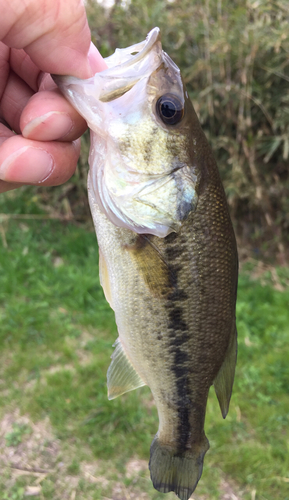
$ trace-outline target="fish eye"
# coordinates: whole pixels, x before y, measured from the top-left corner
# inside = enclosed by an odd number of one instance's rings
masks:
[[[175,125],[180,122],[183,117],[184,113],[184,109],[182,103],[178,97],[172,94],[165,94],[157,100],[156,109],[159,116],[163,123],[167,125]]]

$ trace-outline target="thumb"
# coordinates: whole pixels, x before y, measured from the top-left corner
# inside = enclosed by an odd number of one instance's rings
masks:
[[[104,70],[106,66],[97,49],[92,48],[88,57],[90,47],[91,37],[84,6],[82,0],[26,0],[14,0],[12,7],[8,1],[5,7],[5,15],[0,21],[1,40],[7,45],[14,48],[24,49],[38,68],[44,72],[59,74],[68,74],[82,78],[87,78],[97,71]]]

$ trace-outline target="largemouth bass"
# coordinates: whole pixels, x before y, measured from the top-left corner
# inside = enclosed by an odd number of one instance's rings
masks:
[[[151,389],[159,414],[159,429],[151,445],[149,467],[154,487],[161,492],[174,491],[181,500],[188,500],[201,477],[204,456],[210,445],[203,431],[209,387],[214,384],[223,417],[227,415],[233,384],[237,350],[235,310],[238,266],[236,244],[225,195],[214,158],[187,93],[178,68],[162,49],[159,28],[154,28],[145,41],[125,49],[119,49],[106,60],[108,69],[85,81],[70,77],[54,77],[62,92],[86,120],[91,130],[90,170],[88,180],[89,199],[99,245],[101,282],[106,298],[114,311],[119,334],[107,376],[109,400],[146,384]]]

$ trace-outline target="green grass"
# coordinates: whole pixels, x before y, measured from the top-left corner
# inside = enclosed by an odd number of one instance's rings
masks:
[[[12,449],[18,459],[30,448],[30,467],[49,469],[40,482],[34,475],[13,475],[5,460],[0,480],[0,490],[10,499],[22,500],[28,485],[40,488],[38,498],[52,500],[70,498],[85,499],[118,498],[113,489],[119,484],[134,498],[140,498],[143,491],[150,499],[174,498],[173,494],[161,495],[152,488],[146,470],[142,470],[131,477],[126,477],[126,464],[132,457],[148,461],[150,443],[157,429],[157,414],[148,388],[143,388],[109,402],[107,398],[106,373],[113,350],[112,345],[117,335],[113,314],[104,299],[98,276],[98,254],[95,234],[89,229],[55,221],[10,221],[4,227],[7,245],[0,244],[0,418],[7,423],[0,446],[0,459]],[[274,290],[270,270],[258,280],[252,280],[251,276],[255,268],[246,267],[240,276],[237,311],[239,339],[239,351],[235,384],[229,415],[223,422],[215,396],[211,391],[207,410],[206,433],[212,446],[206,456],[203,475],[194,498],[217,500],[223,499],[226,482],[243,500],[289,500],[289,372],[288,269],[277,269],[277,276],[283,291]],[[85,468],[89,462],[96,468],[93,475],[104,479],[92,481]],[[71,486],[72,496],[65,496]]]

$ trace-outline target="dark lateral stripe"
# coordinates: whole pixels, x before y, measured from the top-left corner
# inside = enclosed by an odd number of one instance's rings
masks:
[[[175,332],[180,331],[185,332],[189,329],[186,323],[182,318],[182,310],[180,307],[176,307],[171,310],[168,312],[170,322],[169,323],[169,329],[175,330],[173,331]]]
[[[178,423],[177,427],[178,433],[178,452],[180,453],[184,451],[187,447],[190,434],[190,419],[189,421],[190,413],[190,401],[188,393],[188,387],[187,383],[188,371],[187,365],[188,357],[187,353],[176,347],[175,354],[175,363],[173,367],[173,371],[175,375],[176,379],[177,395],[178,417]]]
[[[190,423],[190,417],[191,405],[189,387],[188,385],[190,360],[187,349],[189,338],[189,331],[188,326],[184,318],[184,311],[181,303],[186,301],[188,297],[187,293],[183,290],[179,288],[178,279],[181,266],[176,261],[180,256],[180,252],[179,247],[176,243],[177,235],[172,232],[166,239],[165,259],[168,265],[173,291],[168,295],[166,305],[169,320],[168,329],[168,334],[169,350],[173,355],[173,364],[171,368],[174,376],[176,387],[176,393],[174,402],[177,406],[178,410],[177,428],[178,438],[178,447],[177,454],[181,455],[187,449],[191,432]]]
[[[169,347],[170,351],[174,353],[174,363],[172,367],[172,370],[175,376],[177,393],[176,402],[178,409],[178,422],[177,426],[178,436],[178,453],[182,453],[187,447],[191,429],[190,426],[190,397],[188,384],[189,368],[189,356],[186,350],[188,339],[188,330],[186,322],[182,318],[182,309],[175,305],[175,307],[170,309],[169,314],[170,321],[169,326],[169,336],[170,342]]]
[[[185,451],[187,447],[190,430],[190,425],[189,420],[190,414],[190,410],[187,406],[178,410],[178,434],[179,438],[178,443],[178,452],[181,453]]]

